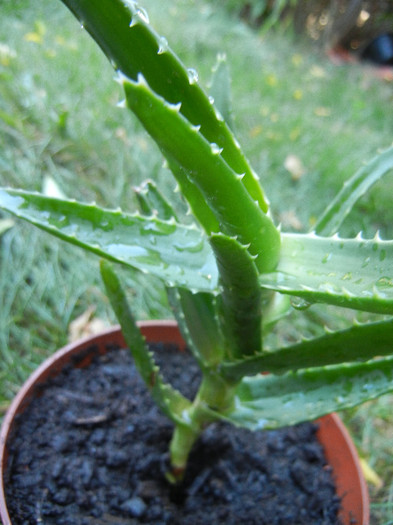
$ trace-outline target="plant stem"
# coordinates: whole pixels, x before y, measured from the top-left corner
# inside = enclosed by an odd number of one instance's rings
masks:
[[[170,445],[170,455],[171,469],[166,478],[173,483],[178,482],[182,479],[186,468],[189,455],[194,444],[204,429],[217,418],[216,414],[224,412],[232,407],[234,402],[234,393],[236,384],[228,383],[216,372],[209,370],[204,375],[199,389],[192,406],[188,411],[187,417],[190,419],[190,426],[180,425],[176,425]]]

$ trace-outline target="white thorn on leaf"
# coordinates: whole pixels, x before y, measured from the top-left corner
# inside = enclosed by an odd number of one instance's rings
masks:
[[[190,85],[196,84],[197,83],[199,79],[198,72],[193,68],[188,68],[187,71],[188,80]]]
[[[148,24],[150,23],[148,14],[146,10],[144,8],[137,5],[136,9],[136,13],[135,13],[139,18],[141,20],[146,24]]]
[[[182,104],[181,102],[175,103],[177,104],[166,102],[165,101],[165,106],[172,111],[176,113],[179,113],[181,109]]]
[[[211,152],[215,155],[220,155],[222,153],[223,149],[217,144],[213,142],[211,144],[210,142],[210,146]]]
[[[144,87],[149,88],[149,86],[144,76],[140,71],[137,76],[137,84]],[[128,81],[130,80],[128,79],[127,79]],[[127,78],[126,76],[125,78]]]
[[[219,109],[215,108],[215,115],[216,119],[220,122],[224,122],[224,119],[222,115],[218,110]]]
[[[169,45],[167,39],[164,37],[160,37],[159,40],[159,45],[157,53],[159,55],[163,54],[167,52],[169,48]]]
[[[379,242],[383,241],[382,240],[380,236],[380,232],[378,229],[373,239],[374,241],[379,243]]]

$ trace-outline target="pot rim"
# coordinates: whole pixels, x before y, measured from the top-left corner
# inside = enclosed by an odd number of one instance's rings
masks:
[[[339,515],[344,525],[350,525],[355,517],[357,525],[369,525],[369,497],[367,485],[362,472],[356,448],[347,430],[338,415],[334,413],[322,417],[317,420],[319,426],[317,436],[325,451],[326,458],[332,468],[338,495],[342,501],[342,508]],[[0,515],[3,525],[12,525],[8,512],[5,500],[4,474],[7,458],[7,441],[13,427],[15,417],[22,412],[29,402],[29,398],[33,395],[37,383],[45,381],[49,376],[54,376],[61,370],[71,357],[86,347],[99,342],[102,348],[109,343],[115,343],[126,346],[118,324],[92,336],[88,336],[77,341],[66,345],[47,358],[29,377],[20,389],[8,408],[0,430]],[[170,341],[176,343],[184,349],[186,345],[178,329],[176,321],[171,320],[159,320],[155,321],[142,321],[137,323],[142,333],[150,342]]]

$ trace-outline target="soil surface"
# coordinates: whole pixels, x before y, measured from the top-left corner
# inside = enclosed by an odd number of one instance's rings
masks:
[[[46,386],[25,413],[13,438],[6,484],[8,505],[13,524],[78,525],[154,524],[183,525],[216,524],[323,525],[338,524],[337,514],[340,504],[320,445],[315,438],[315,425],[305,424],[277,431],[251,432],[220,423],[209,427],[194,447],[183,485],[175,490],[169,486],[164,477],[172,425],[156,408],[134,368],[128,350],[108,352],[105,356],[95,358],[89,368],[68,368]],[[157,353],[165,374],[170,374],[171,382],[179,389],[193,394],[197,389],[199,375],[188,355],[168,348],[159,348]]]

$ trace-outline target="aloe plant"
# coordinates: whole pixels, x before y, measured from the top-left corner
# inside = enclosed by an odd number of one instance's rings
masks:
[[[130,213],[14,189],[0,189],[0,208],[42,229],[101,257],[101,272],[104,285],[138,369],[157,404],[175,425],[170,448],[171,467],[167,477],[174,482],[183,476],[190,450],[205,426],[219,419],[250,429],[270,429],[318,417],[329,412],[350,407],[393,390],[393,288],[393,240],[364,239],[361,234],[349,240],[337,234],[345,218],[368,188],[393,168],[393,147],[356,172],[319,218],[314,231],[303,234],[284,233],[273,223],[267,196],[232,131],[227,77],[223,57],[219,60],[213,85],[215,100],[201,88],[195,70],[186,69],[163,38],[150,25],[147,14],[136,2],[121,0],[62,0],[102,49],[114,67],[125,94],[124,105],[136,115],[161,150],[195,221],[184,223],[170,203],[166,201],[152,180],[135,190],[140,209]],[[113,262],[161,277],[182,333],[202,372],[202,382],[193,402],[165,382],[136,325]],[[268,349],[262,344],[277,321],[291,309],[295,297],[298,309],[317,303],[382,314],[379,321],[360,324],[280,348]]]

